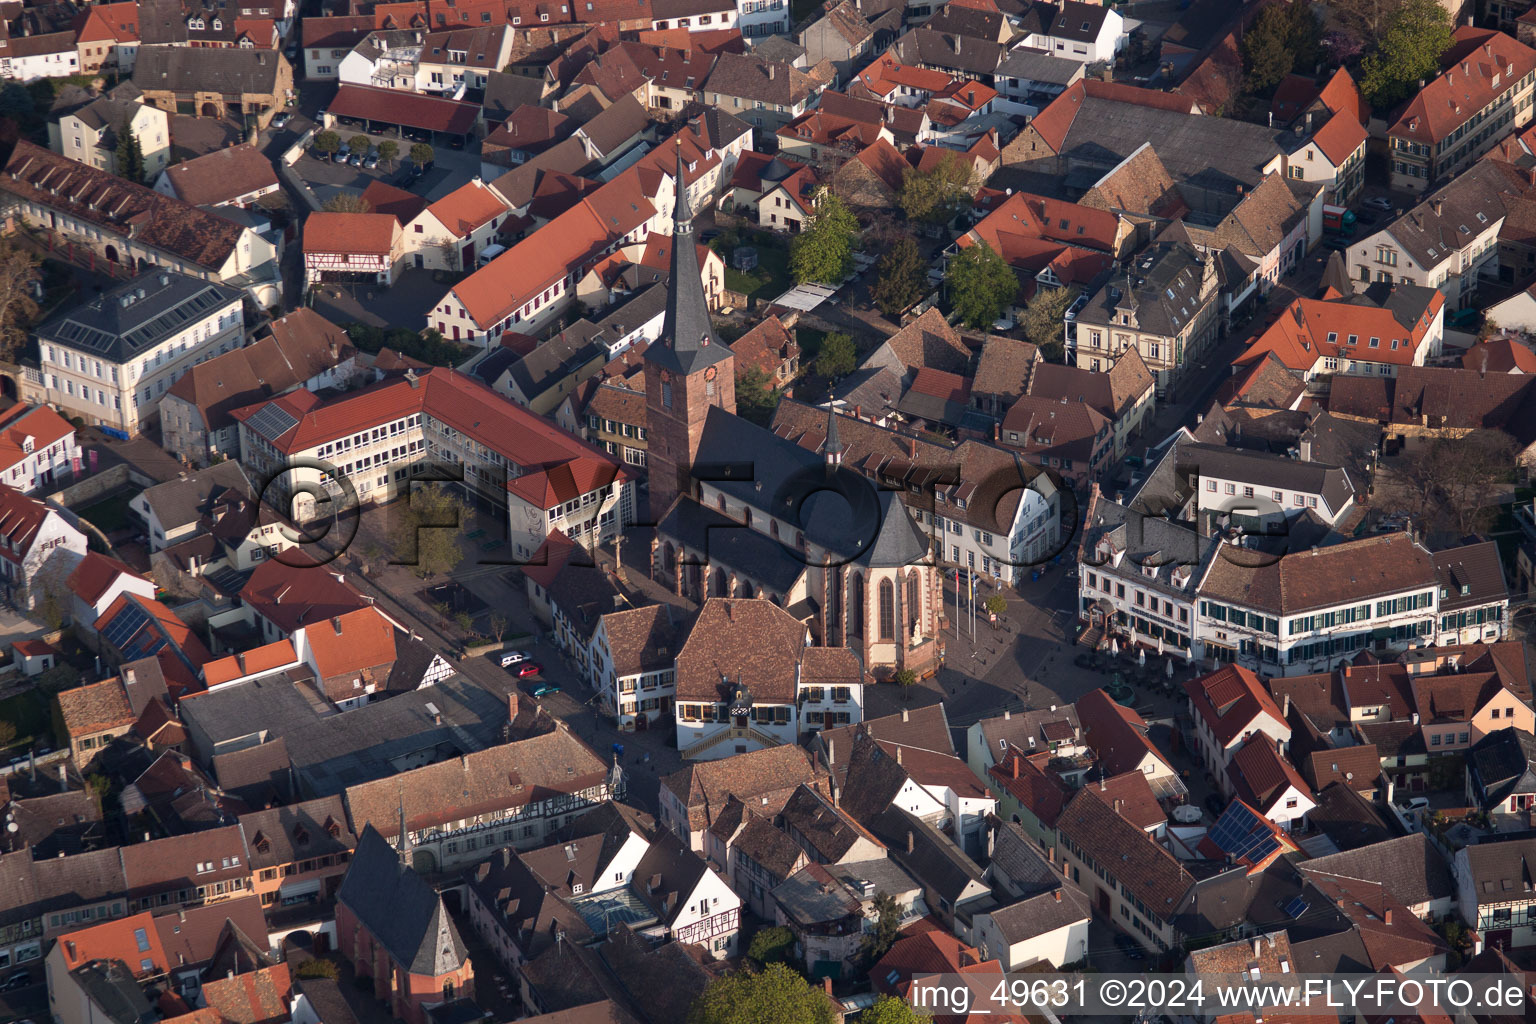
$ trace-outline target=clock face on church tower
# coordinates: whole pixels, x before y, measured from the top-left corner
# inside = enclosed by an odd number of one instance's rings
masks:
[[[717,374],[717,368],[714,366],[710,366],[705,371],[704,377],[706,381],[713,381]]]
[[[669,370],[663,369],[660,374],[660,380],[664,383],[670,383],[672,378]]]

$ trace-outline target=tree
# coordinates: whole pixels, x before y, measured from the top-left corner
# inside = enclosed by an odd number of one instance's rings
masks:
[[[502,642],[510,623],[507,617],[499,612],[492,612],[487,621],[488,630],[498,645]]]
[[[1390,17],[1403,6],[1403,0],[1331,0],[1329,7],[1335,21],[1345,32],[1359,40],[1379,39],[1384,33]]]
[[[297,977],[303,979],[327,979],[336,980],[341,975],[338,966],[331,960],[319,958],[312,958],[302,963],[296,970]]]
[[[400,556],[393,564],[411,565],[417,576],[424,578],[452,572],[464,556],[457,543],[468,513],[463,503],[439,482],[418,488],[413,488],[399,504],[393,518],[392,547]]]
[[[323,202],[321,209],[326,212],[343,213],[367,213],[371,211],[371,204],[360,196],[345,192],[339,192]]]
[[[1437,529],[1451,529],[1463,535],[1489,526],[1496,509],[1494,503],[1516,467],[1517,445],[1509,435],[1499,430],[1476,430],[1458,434],[1422,439],[1410,449],[1396,469],[1398,492],[1394,510],[1409,514],[1418,530],[1425,533]]]
[[[933,1019],[926,1011],[916,1009],[900,997],[889,995],[881,995],[859,1018],[860,1024],[926,1024]]]
[[[458,272],[462,267],[462,258],[458,243],[455,239],[449,238],[440,243],[438,247],[445,267],[449,272]]]
[[[767,426],[777,405],[780,395],[767,374],[756,366],[748,366],[736,375],[736,395],[737,411],[742,417],[762,426]]]
[[[852,372],[857,363],[857,355],[852,336],[841,332],[831,332],[823,338],[815,363],[816,373],[833,380]]]
[[[318,132],[312,139],[312,148],[328,155],[333,155],[341,149],[341,140],[339,134],[330,130]]]
[[[1418,80],[1431,78],[1438,74],[1440,57],[1452,44],[1452,26],[1449,14],[1436,0],[1402,0],[1401,5],[1387,17],[1385,27],[1375,50],[1363,60],[1360,87],[1372,104],[1379,108],[1388,108],[1407,98],[1416,90]]]
[[[762,928],[755,934],[748,948],[747,955],[749,959],[762,966],[787,960],[792,952],[795,937],[789,928],[780,926]]]
[[[883,891],[877,893],[872,903],[875,919],[872,929],[862,938],[861,946],[862,952],[867,962],[872,964],[882,958],[899,937],[901,925],[901,909],[894,897]]]
[[[929,172],[907,167],[903,172],[903,179],[897,203],[909,220],[930,223],[941,223],[950,219],[961,209],[969,205],[979,186],[978,177],[973,166],[954,151],[946,151]]]
[[[896,317],[920,301],[925,291],[927,268],[915,239],[907,234],[896,240],[880,259],[878,267],[878,277],[872,296],[876,305],[887,317]]]
[[[1064,318],[1075,297],[1073,290],[1068,288],[1045,289],[1037,288],[1036,294],[1025,309],[1020,319],[1020,325],[1027,339],[1040,349],[1042,358],[1052,362],[1062,357],[1063,351]]]
[[[811,283],[837,284],[853,271],[853,246],[858,230],[857,220],[837,196],[823,189],[807,227],[792,240],[790,251],[790,269],[797,283]]]
[[[454,621],[459,627],[462,632],[467,635],[473,630],[473,618],[468,611],[458,611],[454,617]]]
[[[119,131],[115,157],[118,175],[134,183],[143,184],[145,175],[145,162],[141,146],[133,130],[130,120],[125,120]]]
[[[1007,600],[1000,594],[993,594],[985,599],[983,603],[983,608],[991,615],[1000,616],[1006,612],[1008,605]]]
[[[987,328],[1004,313],[1018,296],[1019,284],[1012,268],[984,241],[967,247],[950,259],[945,279],[952,308],[968,326],[979,329]]]
[[[1312,72],[1321,56],[1322,27],[1307,4],[1272,5],[1263,10],[1243,38],[1242,46],[1246,76],[1245,87],[1250,92],[1269,92],[1285,75],[1295,71]]]
[[[432,147],[425,143],[414,143],[409,149],[409,159],[419,168],[424,168],[427,164],[434,163],[435,153]]]
[[[11,361],[27,342],[28,326],[40,310],[33,290],[41,277],[36,257],[13,243],[0,244],[0,357]]]
[[[399,145],[393,140],[385,139],[380,142],[378,146],[378,152],[379,158],[383,163],[392,168],[399,154]]]
[[[806,979],[781,963],[769,964],[761,973],[736,973],[710,983],[689,1011],[688,1024],[760,1024],[771,1021],[775,1024],[832,1024],[837,1018],[832,1002],[820,989],[812,988]]]
[[[892,680],[899,688],[904,701],[910,700],[911,691],[917,680],[916,672],[907,668],[897,669],[893,675]]]
[[[351,137],[348,141],[348,150],[353,153],[366,154],[370,149],[372,144],[370,139],[367,135],[359,133]]]
[[[1354,62],[1364,51],[1364,46],[1358,38],[1348,32],[1336,30],[1326,33],[1322,41],[1322,48],[1328,62],[1335,65],[1344,65]]]

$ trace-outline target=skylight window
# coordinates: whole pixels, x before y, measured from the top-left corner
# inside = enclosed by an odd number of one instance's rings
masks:
[[[1347,343],[1350,345],[1357,345],[1359,340],[1357,335],[1352,334],[1347,337]]]

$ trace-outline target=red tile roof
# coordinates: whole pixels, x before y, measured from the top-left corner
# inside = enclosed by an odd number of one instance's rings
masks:
[[[497,195],[478,180],[474,180],[433,203],[427,210],[455,237],[463,238],[479,227],[509,212],[506,206]]]
[[[271,559],[258,566],[240,592],[240,599],[287,634],[301,626],[366,607],[370,604],[363,596],[344,582],[344,577],[330,567],[313,564],[288,564],[302,562],[301,557],[293,556],[281,560]]]
[[[988,769],[988,774],[996,786],[1031,811],[1044,826],[1052,829],[1070,793],[1055,775],[1048,773],[1018,749],[1010,748],[1002,759]],[[1049,753],[1037,755],[1040,760],[1048,759]]]
[[[339,213],[318,211],[310,214],[303,224],[303,253],[308,254],[332,254],[336,253],[361,254],[389,257],[393,251],[396,239],[400,233],[400,225],[395,216],[384,213]]]
[[[50,513],[49,507],[42,502],[12,487],[0,484],[0,542],[0,556],[19,564],[29,552],[36,533]]]
[[[1098,98],[1156,109],[1186,113],[1192,112],[1195,105],[1192,98],[1119,84],[1083,79],[1075,83],[1057,97],[1032,120],[1031,125],[1053,150],[1059,150],[1085,99]]]
[[[466,134],[473,128],[481,107],[477,104],[417,93],[352,84],[342,84],[326,109],[334,116],[369,120],[456,135]]]
[[[1271,352],[1288,368],[1298,371],[1310,370],[1323,358],[1346,358],[1351,360],[1408,366],[1414,364],[1415,356],[1445,304],[1443,295],[1437,290],[1418,288],[1411,293],[1399,290],[1400,299],[1414,302],[1416,317],[1407,327],[1388,305],[1378,305],[1365,295],[1323,299],[1297,298],[1234,362],[1240,367],[1259,362]]]
[[[1266,713],[1289,731],[1280,708],[1252,671],[1241,666],[1227,665],[1216,671],[1187,682],[1185,688],[1195,713],[1204,719],[1219,743],[1224,748],[1241,735],[1255,728],[1254,721]]]
[[[410,222],[428,205],[427,200],[415,194],[391,185],[381,179],[374,179],[364,190],[361,197],[368,205],[369,212],[394,216],[403,225]]]
[[[1227,769],[1239,797],[1247,803],[1263,812],[1271,811],[1275,803],[1290,786],[1303,795],[1310,794],[1310,787],[1302,778],[1290,761],[1277,750],[1274,742],[1263,734],[1252,736],[1234,755]]]
[[[124,563],[97,552],[88,552],[67,578],[66,587],[88,605],[94,605],[120,575],[127,575],[146,584],[150,582]]]
[[[1461,25],[1455,30],[1452,47],[1441,57],[1442,73],[1427,85],[1401,111],[1388,129],[1388,135],[1433,146],[1446,139],[1504,93],[1517,89],[1521,81],[1536,68],[1536,51],[1501,32]]]
[[[322,680],[394,663],[396,656],[393,625],[376,609],[370,607],[340,615],[329,620],[309,625],[304,632],[312,657]]]
[[[93,960],[121,960],[135,976],[140,978],[167,973],[170,966],[151,913],[146,912],[59,934],[58,939],[66,970],[71,971]]]
[[[1116,775],[1140,769],[1146,754],[1150,753],[1166,765],[1167,759],[1148,737],[1146,723],[1136,712],[1117,703],[1102,688],[1084,695],[1075,704],[1080,724],[1084,731],[1085,743],[1097,753],[1100,763],[1108,773]]]
[[[292,641],[286,638],[273,643],[211,661],[204,666],[203,677],[207,686],[213,687],[234,679],[265,672],[293,664],[299,660]]]
[[[74,427],[50,407],[16,404],[0,413],[0,475],[26,459],[74,433]],[[32,453],[23,451],[23,442],[29,436],[32,440]]]
[[[77,34],[77,43],[110,41],[129,42],[139,40],[139,5],[135,2],[122,2],[89,6],[78,23]]]

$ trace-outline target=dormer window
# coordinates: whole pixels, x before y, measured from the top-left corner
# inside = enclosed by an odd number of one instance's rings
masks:
[[[222,30],[222,23],[220,19],[215,18],[211,24],[212,29],[216,31]]]

